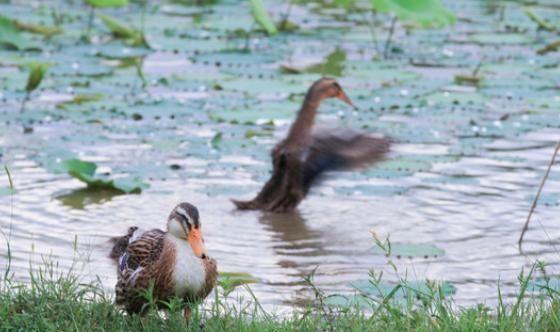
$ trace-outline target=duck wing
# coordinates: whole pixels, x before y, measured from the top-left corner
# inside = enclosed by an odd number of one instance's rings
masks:
[[[122,253],[118,259],[117,276],[117,283],[115,287],[116,297],[116,303],[125,305],[129,312],[139,312],[143,310],[143,301],[139,295],[138,290],[149,288],[149,283],[155,279],[160,267],[158,263],[163,252],[164,246],[165,232],[157,229],[146,231],[139,230],[135,227],[131,227],[128,232],[127,236],[114,239],[115,245],[112,254],[119,251],[115,248],[121,249],[125,249],[120,251]],[[125,238],[128,242],[125,247]]]
[[[322,131],[318,132],[313,135],[313,141],[308,151],[302,171],[302,177],[304,189],[306,193],[323,172],[337,170],[349,170],[363,167],[382,160],[390,150],[390,140],[386,138],[375,137],[365,134],[358,133],[348,129],[332,131]]]

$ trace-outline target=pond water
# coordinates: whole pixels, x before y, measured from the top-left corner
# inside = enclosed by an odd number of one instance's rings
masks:
[[[7,174],[0,175],[0,228],[10,238],[11,269],[19,280],[28,280],[29,266],[37,268],[43,260],[57,262],[62,272],[71,267],[86,280],[100,279],[109,292],[115,282],[115,269],[107,257],[109,237],[122,234],[133,224],[144,228],[164,227],[167,215],[176,203],[187,200],[199,208],[208,251],[218,262],[221,271],[250,273],[261,281],[251,286],[264,306],[277,308],[300,303],[311,295],[302,278],[316,268],[315,284],[329,293],[350,293],[349,282],[366,278],[370,269],[383,273],[387,281],[432,279],[451,282],[456,288],[455,300],[459,305],[496,302],[498,283],[504,296],[516,294],[518,273],[539,259],[547,262],[550,275],[559,274],[560,208],[560,168],[554,166],[520,254],[516,241],[560,133],[560,70],[558,53],[535,54],[554,34],[538,29],[515,2],[462,1],[445,2],[459,18],[454,27],[431,30],[410,30],[398,22],[389,59],[383,59],[382,52],[390,21],[386,16],[346,12],[338,8],[294,4],[288,18],[301,29],[269,38],[257,31],[247,38],[238,31],[254,27],[249,8],[228,1],[209,7],[150,4],[144,22],[151,51],[112,39],[101,21],[95,19],[90,34],[94,45],[81,41],[88,22],[83,7],[59,2],[0,4],[1,15],[52,26],[51,7],[67,15],[63,33],[46,42],[36,35],[21,34],[43,51],[0,49],[0,161],[10,169],[16,191],[9,195]],[[348,173],[333,173],[309,195],[294,215],[235,211],[229,199],[253,196],[270,172],[269,150],[286,132],[308,86],[322,74],[338,76],[339,82],[360,109],[356,113],[338,101],[326,101],[319,111],[318,126],[348,128],[391,136],[395,142],[388,160],[369,169]],[[151,186],[140,194],[123,195],[113,191],[93,191],[60,170],[61,160],[75,157],[98,163],[98,172],[138,177]],[[388,258],[375,251],[372,230],[381,238],[389,236],[392,244],[431,245],[445,251],[444,255],[391,258],[398,268],[397,274],[387,262]],[[52,64],[43,83],[20,114],[27,72],[22,63],[31,59]],[[552,1],[535,6],[533,11],[553,22],[559,22],[560,11]],[[135,26],[140,19],[137,9],[102,10]],[[469,75],[480,64],[478,87],[457,84],[454,75]],[[141,56],[146,87],[128,59],[132,56]],[[0,270],[9,264],[5,238],[0,241]],[[268,7],[275,19],[285,14],[287,6],[271,3]],[[84,94],[101,96],[88,102],[59,104]]]

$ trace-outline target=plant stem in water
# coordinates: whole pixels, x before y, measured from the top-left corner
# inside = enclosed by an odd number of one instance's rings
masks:
[[[522,230],[520,237],[518,241],[519,250],[521,251],[522,244],[523,238],[526,232],[533,213],[536,207],[539,198],[545,183],[546,183],[549,174],[552,166],[554,163],[557,155],[560,149],[560,139],[556,146],[553,154],[547,169],[538,189],[537,193],[531,207],[527,218]]]
[[[89,40],[89,38],[93,23],[94,15],[95,8],[94,7],[90,7],[90,11],[87,28],[86,32],[86,36]]]
[[[394,16],[392,20],[388,36],[385,44],[384,53],[384,58],[387,59],[388,57],[388,52],[389,48],[392,38],[394,32],[397,19],[397,16]]]
[[[20,113],[23,113],[24,111],[25,106],[27,101],[28,101],[30,96],[30,92],[26,92],[24,99],[22,101],[20,109]]]

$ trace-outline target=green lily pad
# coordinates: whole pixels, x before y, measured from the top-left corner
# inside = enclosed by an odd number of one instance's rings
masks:
[[[436,294],[444,296],[448,296],[453,295],[456,291],[456,287],[451,283],[446,281],[439,283],[422,281],[408,282],[404,281],[395,284],[383,283],[374,284],[368,280],[358,280],[351,283],[350,286],[362,293],[370,296],[384,298],[388,296],[398,287],[395,293],[393,293],[393,297],[397,299],[401,298],[406,298],[410,296],[416,297],[433,296],[437,296]]]
[[[13,194],[15,191],[8,187],[0,187],[0,196],[7,196]]]
[[[371,309],[376,306],[376,302],[362,295],[345,295],[335,294],[325,298],[324,303],[331,307],[344,308],[354,308]]]
[[[438,92],[424,97],[423,100],[425,100],[429,106],[436,105],[480,105],[488,101],[488,98],[483,95],[479,93],[459,92],[449,92]]]
[[[19,30],[13,21],[7,17],[0,15],[0,46],[21,50],[28,49],[31,45],[31,43],[23,37]]]
[[[551,291],[554,293],[560,292],[560,279],[557,277],[541,278],[543,277],[532,280],[529,280],[527,290],[530,292],[544,292]]]
[[[501,33],[497,34],[485,32],[486,33],[482,33],[469,35],[468,40],[474,42],[482,44],[496,45],[503,44],[519,44],[519,45],[532,43],[532,39],[528,36],[524,34],[508,33]]]
[[[277,122],[281,120],[285,121],[294,117],[299,107],[299,104],[294,102],[274,102],[272,103],[265,103],[248,106],[242,109],[223,109],[213,110],[209,112],[209,117],[216,121],[243,124],[253,124],[262,123]]]
[[[89,188],[110,189],[114,189],[119,190],[125,193],[140,193],[144,189],[148,188],[150,186],[139,179],[128,177],[124,178],[112,179],[95,174],[97,167],[95,163],[83,161],[78,159],[71,159],[65,161],[63,164],[69,174],[75,178],[87,184]]]

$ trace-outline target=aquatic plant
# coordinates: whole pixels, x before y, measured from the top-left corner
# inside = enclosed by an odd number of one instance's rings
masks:
[[[425,28],[432,27],[441,27],[455,23],[456,18],[454,14],[444,7],[439,0],[370,0],[374,9],[381,13],[390,13],[393,15],[383,53],[385,59],[389,56],[389,48],[396,25],[397,19]]]
[[[83,161],[78,159],[70,159],[63,162],[63,166],[71,176],[87,184],[89,188],[104,189],[112,189],[121,191],[125,193],[140,193],[144,189],[150,186],[137,178],[127,177],[113,179],[103,175],[96,174],[97,165],[92,162]]]

